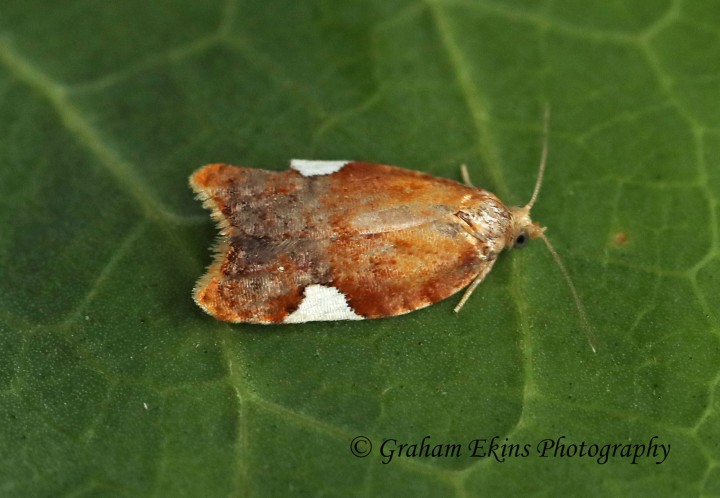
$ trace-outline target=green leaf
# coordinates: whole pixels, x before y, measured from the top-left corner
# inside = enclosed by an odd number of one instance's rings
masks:
[[[5,2],[0,8],[0,435],[0,494],[7,496],[683,496],[720,494],[720,338],[720,105],[720,12],[711,2],[670,0],[625,2],[428,0],[199,2],[189,0],[104,2]],[[205,163],[220,162],[282,170],[290,158],[354,159],[393,164],[459,180],[458,164],[467,163],[474,181],[514,206],[527,201],[537,176],[544,104],[552,109],[547,176],[534,211],[572,275],[600,347],[592,353],[570,290],[542,243],[504,255],[459,315],[452,313],[457,297],[405,316],[375,321],[268,327],[223,324],[205,315],[191,302],[191,288],[208,263],[216,229],[187,186],[187,175]],[[651,442],[670,446],[670,455],[621,456]],[[370,456],[353,457],[350,442],[359,435],[372,441]],[[560,440],[566,453],[538,453],[543,440]],[[570,455],[583,444],[594,456]],[[500,446],[488,456],[492,437]]]

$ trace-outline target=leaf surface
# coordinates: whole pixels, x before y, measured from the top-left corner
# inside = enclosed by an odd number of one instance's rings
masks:
[[[603,3],[457,0],[200,2],[186,1],[24,2],[0,5],[0,445],[0,493],[9,496],[482,496],[687,496],[720,494],[718,381],[720,310],[720,172],[720,15],[707,1],[648,1]],[[591,352],[569,289],[542,243],[504,255],[458,316],[452,312],[456,298],[395,319],[269,327],[224,324],[207,317],[191,302],[191,288],[209,261],[215,228],[187,186],[187,175],[205,163],[219,162],[281,170],[290,158],[351,159],[393,164],[459,180],[459,164],[467,163],[474,181],[514,206],[528,201],[535,179],[542,141],[542,108],[547,102],[552,110],[549,169],[534,212],[572,273],[600,347]],[[373,447],[367,458],[352,456],[351,440],[366,436]],[[633,461],[632,452],[651,443],[671,446],[664,461],[660,448]],[[564,444],[564,450],[540,452],[552,440]]]

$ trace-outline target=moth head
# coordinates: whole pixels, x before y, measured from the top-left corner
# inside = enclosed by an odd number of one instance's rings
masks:
[[[545,237],[543,235],[546,228],[540,226],[537,222],[533,222],[529,215],[530,209],[527,205],[523,207],[510,207],[509,209],[511,216],[511,222],[506,239],[506,246],[512,248],[520,248],[525,247],[530,239]]]

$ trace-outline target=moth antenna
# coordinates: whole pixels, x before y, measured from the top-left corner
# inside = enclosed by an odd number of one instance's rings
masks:
[[[532,208],[538,196],[542,183],[545,170],[548,151],[549,122],[550,110],[549,105],[546,103],[544,108],[543,127],[543,145],[540,163],[536,182],[533,193],[530,200],[525,207],[528,211]]]
[[[581,301],[578,293],[571,278],[569,273],[566,268],[559,255],[545,235],[542,232],[540,235],[554,259],[567,283],[575,302],[581,319],[582,325],[584,329],[590,346],[593,352],[597,353],[597,341],[592,328],[587,318],[587,315]]]

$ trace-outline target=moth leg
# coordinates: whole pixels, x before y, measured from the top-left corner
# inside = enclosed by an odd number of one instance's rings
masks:
[[[467,166],[466,164],[461,164],[460,168],[461,170],[461,175],[463,182],[466,186],[474,188],[474,186],[471,181],[470,178]]]
[[[495,263],[496,259],[487,262],[487,264],[475,278],[463,295],[459,303],[454,309],[455,313],[459,312],[476,288],[485,278],[489,273]]]

